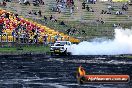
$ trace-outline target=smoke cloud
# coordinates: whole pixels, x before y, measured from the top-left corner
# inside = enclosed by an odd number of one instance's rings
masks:
[[[111,55],[126,54],[132,54],[132,30],[128,29],[120,29],[116,28],[115,31],[114,39],[110,40],[100,41],[95,41],[97,40],[90,42],[84,41],[78,44],[79,45],[74,44],[67,50],[73,53],[71,54],[74,55]]]

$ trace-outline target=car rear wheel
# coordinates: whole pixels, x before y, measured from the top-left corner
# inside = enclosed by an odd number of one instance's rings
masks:
[[[54,56],[54,54],[55,53],[51,52],[51,56]]]
[[[66,54],[64,55],[71,55],[71,52],[67,52],[67,50],[66,49],[64,53]]]
[[[69,52],[67,52],[67,55],[71,55],[71,53]]]

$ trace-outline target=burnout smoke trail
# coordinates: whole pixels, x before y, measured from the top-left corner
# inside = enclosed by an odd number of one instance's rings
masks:
[[[72,52],[73,55],[110,55],[125,54],[132,54],[132,30],[128,29],[115,29],[115,38],[112,40],[107,40],[100,42],[96,41],[90,42],[85,41],[80,43],[77,45],[75,44],[71,46],[68,50],[71,52]]]

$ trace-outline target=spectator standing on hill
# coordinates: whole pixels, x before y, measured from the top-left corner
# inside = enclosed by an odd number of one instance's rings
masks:
[[[61,20],[60,25],[65,25],[64,21],[62,21]]]
[[[47,40],[48,36],[46,33],[43,37],[43,42],[45,46],[47,44]]]
[[[33,5],[35,6],[39,6],[39,4],[38,0],[33,0]]]
[[[34,15],[37,15],[36,11],[35,13],[34,11]]]
[[[104,10],[103,11],[102,9],[101,14],[106,14],[108,12]]]
[[[88,12],[90,9],[90,8],[87,4],[86,8]]]
[[[43,0],[39,0],[39,3],[42,5],[44,5],[44,1]]]
[[[101,23],[104,24],[105,23],[101,17],[99,20],[99,17],[96,21]]]
[[[61,11],[58,5],[57,4],[56,10],[53,8],[52,12],[53,11],[58,11],[56,12],[61,13]]]
[[[91,6],[89,10],[90,12],[94,12],[93,8]]]
[[[86,6],[85,0],[82,4],[82,9],[85,9],[85,4]]]
[[[24,3],[22,4],[29,5],[30,5],[30,2],[28,0],[24,0]]]
[[[19,4],[23,4],[24,2],[24,0],[19,0]]]
[[[101,17],[100,21],[103,25],[104,23],[104,22],[102,18]]]
[[[41,10],[38,11],[38,12],[38,13],[41,18],[42,14]]]
[[[128,6],[125,4],[123,4],[122,9],[123,11],[127,11],[128,10]]]
[[[74,34],[78,33],[77,32],[77,30],[74,26],[72,32]]]
[[[66,30],[67,34],[70,35],[71,29],[72,28],[70,28]]]
[[[47,17],[45,15],[44,17],[44,21],[47,21]]]
[[[70,8],[70,13],[72,16],[73,12],[74,7],[72,5]]]
[[[52,17],[51,21],[56,22],[57,22],[57,20],[55,16],[52,16]]]
[[[53,18],[52,14],[50,17],[50,20],[54,19]]]
[[[111,10],[114,8],[110,5],[108,5],[107,9],[108,7],[108,12],[111,13]]]
[[[34,11],[29,11],[28,15],[29,14],[31,14],[32,16],[33,12]]]
[[[85,30],[82,30],[82,34],[86,34]]]

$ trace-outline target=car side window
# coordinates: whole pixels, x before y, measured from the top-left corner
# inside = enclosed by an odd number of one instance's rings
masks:
[[[68,43],[67,41],[67,45],[70,45],[69,41]]]

